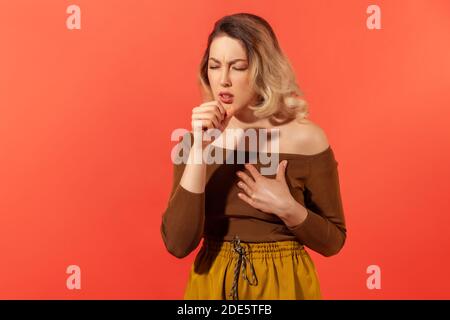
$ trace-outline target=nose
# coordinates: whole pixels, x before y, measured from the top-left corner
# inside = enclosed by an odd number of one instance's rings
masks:
[[[231,86],[231,83],[229,78],[227,69],[225,67],[224,70],[222,73],[220,82],[223,87],[227,87]]]

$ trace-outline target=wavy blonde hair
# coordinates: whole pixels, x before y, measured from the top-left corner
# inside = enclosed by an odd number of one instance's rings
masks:
[[[296,118],[305,119],[309,114],[308,102],[302,98],[303,94],[298,85],[294,71],[289,60],[280,47],[276,36],[272,28],[267,21],[260,17],[249,13],[239,13],[225,16],[216,22],[212,31],[208,37],[207,46],[201,61],[199,69],[199,84],[205,101],[213,100],[213,96],[208,77],[208,62],[211,43],[217,37],[225,35],[238,40],[242,43],[247,53],[252,86],[258,96],[255,104],[248,106],[254,111],[254,115],[259,118],[272,117],[272,116],[291,119]]]

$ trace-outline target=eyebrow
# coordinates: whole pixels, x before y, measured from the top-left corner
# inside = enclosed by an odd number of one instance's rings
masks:
[[[230,64],[232,64],[239,61],[248,61],[245,59],[237,58],[238,59],[234,59],[227,62]],[[218,63],[220,63],[220,61],[212,57],[208,59],[211,60],[212,60]]]

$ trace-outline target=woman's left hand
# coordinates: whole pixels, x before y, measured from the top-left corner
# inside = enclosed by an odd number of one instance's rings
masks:
[[[245,168],[250,171],[252,177],[241,171],[237,171],[236,173],[241,180],[237,184],[245,193],[238,193],[240,198],[255,208],[268,213],[274,214],[281,217],[290,204],[292,200],[294,200],[287,184],[285,176],[287,161],[285,160],[285,165],[283,165],[283,160],[278,166],[277,173],[275,179],[268,178],[261,175],[253,165],[249,164],[245,164]]]

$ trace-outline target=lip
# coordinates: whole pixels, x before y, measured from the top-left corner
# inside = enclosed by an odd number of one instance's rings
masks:
[[[230,93],[221,92],[220,94],[219,92],[219,99],[224,103],[229,104],[233,103],[233,100],[234,96]]]
[[[219,92],[219,96],[226,95],[230,95],[228,96],[234,97],[233,93],[232,95],[231,92],[224,91],[220,91],[222,92]]]

